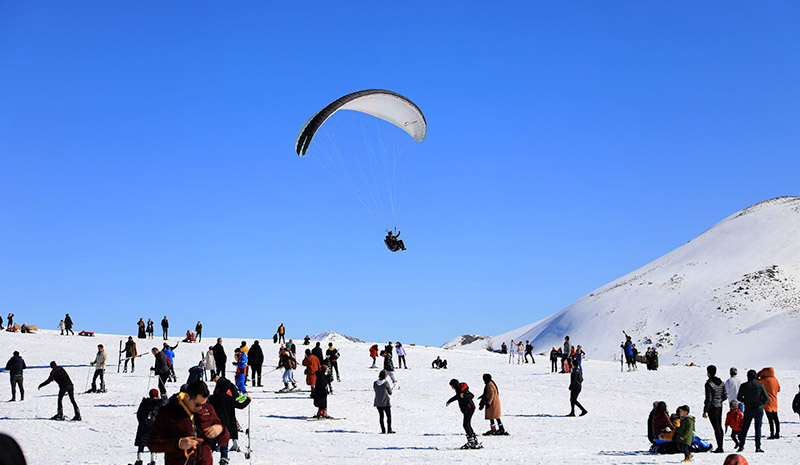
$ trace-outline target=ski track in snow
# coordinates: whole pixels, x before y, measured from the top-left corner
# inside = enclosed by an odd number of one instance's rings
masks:
[[[334,394],[329,397],[329,414],[346,419],[335,421],[306,422],[316,411],[308,394],[290,395],[273,393],[282,386],[279,370],[265,375],[263,388],[252,389],[253,464],[438,464],[524,463],[529,464],[648,464],[679,463],[681,455],[658,456],[647,453],[646,420],[653,401],[664,400],[672,411],[680,404],[688,404],[697,420],[697,433],[708,440],[713,436],[709,421],[702,418],[704,368],[666,365],[657,372],[620,372],[619,363],[590,360],[584,361],[584,386],[580,399],[589,412],[586,417],[564,418],[569,411],[568,374],[550,374],[548,360],[538,355],[536,365],[509,365],[507,356],[472,350],[453,350],[405,345],[410,369],[395,370],[399,385],[392,395],[394,435],[381,435],[371,385],[379,370],[369,369],[368,344],[334,340],[341,353],[342,383],[334,383]],[[0,430],[21,443],[29,464],[130,464],[135,460],[136,408],[147,392],[149,367],[154,363],[150,354],[138,359],[136,373],[116,374],[116,364],[109,365],[106,375],[108,394],[77,394],[83,422],[59,422],[48,420],[56,411],[55,383],[37,392],[36,386],[48,377],[49,368],[25,370],[26,401],[0,404]],[[452,377],[468,382],[477,399],[483,389],[482,373],[491,373],[499,388],[504,424],[510,437],[478,437],[485,447],[480,450],[458,450],[465,441],[457,404],[444,405],[453,392],[447,383]],[[102,335],[92,338],[62,337],[55,331],[43,331],[34,336],[0,332],[0,345],[8,358],[18,349],[28,365],[46,365],[53,359],[62,364],[81,364],[93,359],[98,342],[104,344],[112,361],[121,336]],[[755,455],[751,428],[745,455],[752,465],[798,464],[800,423],[791,410],[800,370],[779,370],[776,374],[784,390],[778,395],[783,439],[762,442],[767,453]],[[200,352],[215,340],[209,337],[199,344],[180,344],[176,351],[176,371],[181,380],[188,378],[188,369],[200,360]],[[90,367],[67,368],[78,393],[83,391]],[[726,454],[695,454],[694,463],[721,464]],[[262,338],[268,371],[277,357],[277,346]],[[473,428],[480,434],[489,428],[481,410],[473,417]],[[140,354],[163,343],[162,339],[136,340]],[[438,354],[447,359],[451,369],[431,370],[430,363]],[[223,342],[230,357],[241,339],[228,339]],[[248,464],[242,453],[231,453],[232,464]],[[1,373],[0,382],[10,399],[8,373]],[[241,425],[247,427],[247,410],[236,412]],[[294,376],[301,387],[305,385],[301,369]],[[65,415],[72,418],[72,407],[65,398]],[[180,385],[168,384],[169,394],[174,393]],[[725,450],[734,446],[726,435]],[[246,437],[240,433],[240,445],[246,445]],[[764,436],[770,432],[764,417]]]

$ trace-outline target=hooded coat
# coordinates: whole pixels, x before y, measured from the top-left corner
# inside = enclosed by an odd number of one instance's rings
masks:
[[[501,406],[497,387],[493,380],[489,379],[484,388],[483,394],[480,396],[481,402],[485,407],[485,419],[488,420],[499,419],[501,416]]]
[[[376,407],[390,407],[391,405],[390,397],[392,393],[392,389],[391,384],[385,379],[377,379],[373,384],[375,394],[374,405]]]
[[[765,388],[769,397],[769,399],[764,406],[765,411],[770,412],[777,412],[778,410],[777,395],[780,390],[780,385],[774,374],[774,368],[770,367],[766,367],[759,372],[757,381],[762,384]]]
[[[165,452],[164,465],[213,465],[213,460],[209,437],[205,438],[203,431],[210,426],[217,424],[222,425],[212,405],[207,403],[195,414],[190,417],[188,413],[180,403],[179,397],[186,396],[185,392],[172,397],[166,405],[160,408],[152,428],[148,448],[153,452]],[[205,439],[188,458],[184,456],[184,451],[178,448],[178,440],[183,437],[196,435]],[[229,440],[229,432],[223,427],[223,432],[215,439],[218,444],[226,444]]]
[[[152,426],[155,421],[158,411],[164,404],[164,400],[157,397],[155,398],[147,397],[142,399],[136,414],[138,423],[134,446],[147,446],[149,441]]]
[[[244,409],[250,404],[251,400],[248,396],[242,403],[238,401],[226,391],[212,394],[207,400],[214,408],[216,413],[222,424],[229,433],[232,440],[238,440],[238,433],[237,422],[235,413],[235,409]]]
[[[307,385],[312,386],[316,386],[317,380],[316,373],[320,370],[321,366],[319,359],[315,355],[311,354],[306,356],[302,362],[302,365],[306,367],[305,371],[306,377],[306,381]]]
[[[673,441],[681,443],[688,445],[691,445],[694,437],[694,433],[695,419],[693,416],[687,416],[680,419],[680,424],[677,428],[673,437]]]

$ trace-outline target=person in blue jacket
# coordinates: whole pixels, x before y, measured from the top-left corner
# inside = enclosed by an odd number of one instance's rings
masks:
[[[235,354],[236,362],[233,363],[236,367],[236,386],[242,393],[246,393],[245,381],[247,369],[247,354],[239,348],[234,350]]]

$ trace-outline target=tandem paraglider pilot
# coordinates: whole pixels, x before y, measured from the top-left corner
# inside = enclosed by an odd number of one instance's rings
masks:
[[[389,250],[393,252],[396,252],[401,250],[405,251],[406,249],[402,240],[398,239],[400,232],[398,231],[396,235],[391,231],[387,231],[387,234],[385,238],[385,243]]]

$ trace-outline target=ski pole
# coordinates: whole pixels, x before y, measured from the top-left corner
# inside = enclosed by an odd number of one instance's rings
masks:
[[[90,364],[87,374],[84,390],[84,392],[88,390],[88,386],[89,378],[92,372],[92,368],[93,368]]]

